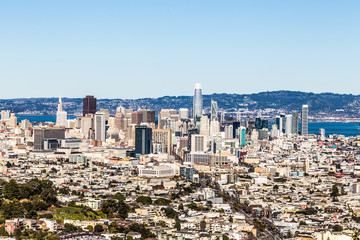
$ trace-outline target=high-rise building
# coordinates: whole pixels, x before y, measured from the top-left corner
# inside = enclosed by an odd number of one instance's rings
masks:
[[[292,115],[286,115],[285,128],[285,132],[286,136],[288,136],[289,137],[292,133]]]
[[[238,132],[239,127],[241,126],[240,123],[241,122],[233,122],[233,126],[232,124],[233,128],[233,138],[238,138],[239,134],[237,134]]]
[[[9,119],[9,127],[12,128],[16,128],[17,126],[17,118],[15,114],[15,113],[12,112]]]
[[[136,111],[138,112],[133,112],[132,115],[132,124],[140,125],[143,121],[143,112],[142,112]]]
[[[106,114],[103,112],[96,112],[95,115],[94,121],[95,139],[96,140],[100,141],[105,142],[106,138]]]
[[[171,130],[169,129],[153,129],[152,132],[152,136],[153,152],[156,153],[165,153],[170,154],[171,152]]]
[[[318,138],[321,140],[325,140],[325,129],[324,128],[320,128],[319,130],[319,134]]]
[[[150,110],[146,108],[142,108],[138,110],[138,112],[142,112],[142,122],[145,123],[155,123],[155,111]]]
[[[179,111],[179,115],[180,119],[187,119],[189,116],[189,110],[186,108],[180,108]]]
[[[61,97],[59,97],[58,108],[56,118],[56,126],[60,126],[65,127],[67,126],[67,112],[63,110],[62,102]]]
[[[210,125],[209,120],[207,116],[201,116],[200,121],[200,134],[202,135],[209,136],[210,134]]]
[[[192,135],[191,136],[191,152],[206,152],[207,150],[207,136],[198,134],[194,134]]]
[[[152,151],[152,128],[150,128],[146,126],[141,125],[135,127],[135,153],[138,154],[150,154]]]
[[[124,113],[120,111],[116,111],[115,116],[114,124],[117,129],[120,130],[124,130],[125,128],[125,117]]]
[[[239,127],[239,133],[240,147],[244,147],[246,144],[246,128],[244,127]]]
[[[9,120],[10,116],[10,111],[8,110],[2,110],[1,113],[1,119],[2,121],[7,120]]]
[[[65,129],[63,128],[36,128],[38,129],[34,129],[34,149],[37,150],[52,149],[56,149],[58,145],[58,140],[61,139],[65,139]],[[46,145],[48,145],[49,146],[45,146],[44,141],[48,140]]]
[[[202,92],[201,84],[197,83],[196,85],[195,83],[195,88],[193,100],[193,117],[196,122],[196,120],[197,118],[202,116],[203,105],[203,101]]]
[[[226,126],[225,127],[225,138],[227,138],[232,139],[233,137],[233,125],[228,125]]]
[[[218,121],[218,105],[216,101],[211,100],[211,121]]]
[[[304,136],[308,135],[308,105],[304,105],[302,106],[301,115],[301,135],[305,135]]]
[[[97,110],[96,98],[93,96],[85,96],[87,97],[83,98],[83,116],[85,116],[87,114],[92,113],[90,114],[95,114]]]
[[[299,116],[298,111],[293,111],[292,114],[292,134],[298,134],[299,120]]]

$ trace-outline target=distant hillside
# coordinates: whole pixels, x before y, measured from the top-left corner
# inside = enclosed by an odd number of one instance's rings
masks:
[[[319,93],[321,94],[292,91],[274,91],[270,92],[262,92],[254,94],[227,94],[223,93],[219,94],[204,95],[204,108],[209,110],[211,99],[217,101],[220,109],[229,111],[241,108],[248,108],[249,110],[264,109],[270,108],[288,112],[292,110],[300,110],[303,104],[309,105],[311,115],[321,114],[326,115],[341,115],[345,117],[360,117],[360,95],[325,93]],[[113,114],[117,106],[121,105],[127,108],[137,109],[140,107],[147,107],[158,112],[163,108],[169,108],[178,109],[184,107],[190,109],[192,108],[192,96],[165,96],[157,98],[125,99],[98,99],[98,109],[103,108],[109,109]],[[4,99],[0,100],[0,109],[8,109],[18,113],[53,115],[56,114],[58,98],[31,98],[23,99]],[[64,108],[69,114],[80,115],[82,111],[82,98],[63,98],[63,102]]]

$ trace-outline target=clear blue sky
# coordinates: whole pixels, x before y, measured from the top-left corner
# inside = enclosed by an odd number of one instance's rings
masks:
[[[167,95],[192,95],[195,82],[203,83],[203,94],[218,93],[249,93],[276,90],[292,90],[360,94],[360,0],[339,1],[247,0],[222,1],[178,0],[155,1],[151,0],[107,1],[75,0],[40,1],[34,0],[9,0],[0,2],[0,98],[65,96],[63,97],[81,97],[90,93],[100,98],[126,98],[157,97]]]

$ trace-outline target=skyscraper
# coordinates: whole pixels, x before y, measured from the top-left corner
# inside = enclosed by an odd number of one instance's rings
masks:
[[[138,154],[150,154],[152,151],[152,129],[146,126],[145,126],[139,125],[141,126],[136,126],[135,131],[135,153]]]
[[[67,112],[63,110],[62,102],[61,97],[59,97],[58,108],[56,118],[56,124],[57,126],[61,126],[66,127],[67,125]]]
[[[211,100],[211,121],[218,121],[218,105],[216,101]]]
[[[290,115],[286,115],[285,128],[285,133],[288,137],[291,136],[292,132],[292,115],[288,114]]]
[[[96,102],[96,98],[93,97],[95,96],[85,96],[87,97],[83,98],[83,116],[85,116],[87,114],[92,113],[90,114],[95,114],[97,110]]]
[[[301,135],[305,135],[304,136],[308,135],[308,105],[304,105],[302,106],[301,115]]]
[[[106,116],[104,112],[98,112],[96,113],[95,114],[94,124],[95,136],[95,140],[101,141],[104,142],[106,138],[106,126],[105,122],[106,120]]]
[[[195,88],[193,100],[193,117],[196,122],[197,117],[201,117],[202,115],[203,104],[203,100],[202,93],[201,84],[197,83],[196,85],[195,83]]]
[[[298,111],[293,111],[292,114],[292,134],[298,134],[299,120],[299,116]]]
[[[246,144],[246,128],[244,127],[240,127],[239,130],[239,135],[240,147],[244,147]]]

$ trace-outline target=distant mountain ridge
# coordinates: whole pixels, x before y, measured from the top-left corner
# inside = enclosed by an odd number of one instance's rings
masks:
[[[203,95],[203,104],[205,110],[210,110],[211,99],[218,102],[219,109],[229,111],[233,111],[240,108],[246,108],[250,110],[265,109],[275,109],[287,112],[294,110],[300,110],[303,104],[308,104],[311,115],[321,114],[326,115],[340,115],[346,117],[360,117],[360,95],[327,93],[312,93],[296,91],[270,91],[251,94],[233,94],[219,93],[208,95]],[[165,96],[157,98],[121,99],[98,99],[98,109],[109,109],[113,114],[119,105],[136,110],[140,107],[145,107],[154,110],[158,113],[162,108],[170,108],[174,109],[185,108],[192,109],[192,96]],[[58,98],[19,98],[17,99],[0,99],[0,109],[3,110],[7,109],[22,114],[56,115]],[[81,115],[82,111],[82,98],[62,98],[64,108],[69,114],[76,115]]]

